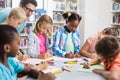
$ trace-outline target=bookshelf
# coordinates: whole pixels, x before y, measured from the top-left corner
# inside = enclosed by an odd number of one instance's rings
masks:
[[[120,3],[116,2],[116,0],[112,0],[112,18],[111,25],[114,26],[120,26]]]
[[[5,8],[8,7],[12,7],[12,0],[0,0],[0,10]]]
[[[112,0],[112,21],[111,25],[116,28],[117,37],[120,42],[120,1],[118,0]]]
[[[79,4],[78,5],[79,1],[80,0],[52,0],[53,6],[53,11],[52,9],[53,16],[52,14],[53,18],[53,36],[54,38],[54,34],[55,34],[57,30],[61,28],[61,26],[64,26],[65,25],[65,21],[62,16],[63,13],[68,12],[72,12],[79,13],[79,8],[78,10],[79,6],[78,8]]]
[[[23,52],[24,53],[26,54],[27,52],[27,48],[28,44],[27,46],[28,36],[33,29],[35,24],[35,22],[27,22],[26,25],[23,30],[20,34],[20,48]]]

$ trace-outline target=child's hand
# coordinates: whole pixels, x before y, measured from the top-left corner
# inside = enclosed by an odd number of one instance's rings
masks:
[[[38,55],[38,58],[41,59],[45,59],[53,56],[49,53],[44,53],[46,54],[42,54]]]
[[[54,77],[56,76],[51,73],[47,73],[45,74],[40,74],[38,78],[38,80],[55,80],[56,77]]]
[[[43,54],[38,55],[38,58],[41,59],[46,59],[47,57],[47,55]]]
[[[25,63],[25,66],[31,67],[35,66],[29,63]]]
[[[78,53],[80,52],[75,52],[74,56],[78,58],[83,57]]]
[[[43,70],[47,69],[48,65],[48,63],[46,62],[42,64],[40,64],[38,65],[33,67],[33,69],[35,69],[39,71],[39,70]]]
[[[65,56],[65,58],[74,58],[75,57],[74,54],[67,53]]]
[[[53,56],[53,55],[47,52],[48,53],[45,53],[47,57],[48,58]]]
[[[90,68],[90,64],[87,62],[86,61],[83,65],[83,68],[87,68],[86,69]]]
[[[91,59],[93,59],[97,57],[97,54],[96,53],[92,53],[91,55]]]
[[[18,54],[17,59],[21,61],[25,61],[27,59],[31,57],[28,55],[19,55]]]

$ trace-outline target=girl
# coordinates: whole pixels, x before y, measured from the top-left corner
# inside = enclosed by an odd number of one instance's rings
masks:
[[[106,28],[100,32],[98,32],[98,33],[93,35],[89,37],[88,38],[84,44],[83,45],[80,51],[80,54],[85,57],[93,59],[96,57],[97,57],[95,50],[95,46],[98,41],[104,36],[106,35],[110,35],[117,36],[116,33],[115,29],[111,27],[108,27]]]
[[[80,39],[80,35],[78,31],[77,32],[77,28],[80,22],[82,17],[75,13],[65,13],[65,15],[63,15],[63,16],[66,21],[66,25],[61,29],[57,32],[56,32],[54,40],[53,46],[52,48],[55,54],[61,57],[72,58],[75,56],[76,57],[80,57],[79,52],[81,46]]]
[[[36,23],[35,27],[33,31],[33,33],[32,31],[28,37],[28,55],[30,55],[32,57],[37,57],[38,59],[38,57],[42,58],[40,57],[45,58],[49,56],[49,54],[48,52],[47,54],[48,56],[46,56],[46,53],[50,48],[49,49],[50,44],[49,46],[50,42],[51,34],[51,27],[53,23],[51,17],[47,15],[42,15],[38,20]]]
[[[10,25],[16,28],[22,24],[22,22],[23,24],[26,19],[26,14],[24,10],[20,7],[16,7],[14,8],[13,8],[8,16],[8,18],[1,24],[5,24]],[[27,55],[21,55],[23,54],[19,51],[16,53],[19,55],[16,56],[18,60],[23,61],[21,60],[25,60],[30,57]],[[18,32],[19,32],[19,31],[18,30]]]
[[[119,42],[117,38],[113,36],[107,36],[98,41],[95,47],[96,52],[98,56],[99,57],[95,59],[90,61],[90,62],[84,64],[84,68],[88,68],[91,64],[92,65],[100,63],[100,61],[102,61],[104,65],[104,70],[98,69],[93,70],[94,72],[99,74],[103,76],[108,80],[120,80],[120,46]]]
[[[38,76],[39,75],[40,75],[38,79],[43,80],[55,80],[55,76],[50,73],[44,74],[39,74],[39,72],[29,67],[27,67],[17,61],[12,57],[15,57],[16,55],[17,50],[18,52],[19,46],[19,42],[20,38],[18,32],[17,34],[17,30],[12,26],[8,25],[0,25],[0,80],[17,80],[17,76],[18,72],[20,74],[28,75],[32,77],[37,78]]]

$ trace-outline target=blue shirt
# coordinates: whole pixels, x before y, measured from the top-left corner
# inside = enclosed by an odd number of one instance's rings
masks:
[[[1,10],[0,11],[0,24],[4,22],[7,18],[11,10],[11,8],[6,8]],[[24,22],[24,23],[20,25],[20,26],[16,28],[19,34],[20,34],[21,30],[22,31],[26,24],[26,22]]]
[[[11,10],[11,8],[6,8],[1,10],[0,11],[0,24],[4,22],[7,18]]]
[[[55,37],[53,43],[52,49],[55,54],[61,57],[65,57],[66,51],[65,53],[67,38],[68,40],[68,34],[65,28],[64,28],[60,29],[60,30],[56,32]],[[78,31],[76,29],[73,33],[72,31],[72,39],[74,46],[74,53],[77,52],[79,52],[81,47],[80,35]]]
[[[9,56],[7,63],[8,61],[8,65],[10,69],[9,69],[2,64],[0,62],[0,80],[17,80],[17,74],[22,71],[24,70],[24,65],[20,63],[16,60],[14,58],[10,58]]]

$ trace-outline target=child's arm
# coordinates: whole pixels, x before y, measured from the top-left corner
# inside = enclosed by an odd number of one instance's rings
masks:
[[[103,76],[108,80],[119,80],[120,78],[120,72],[116,71],[108,71],[100,69],[95,69],[92,71],[98,74],[101,74]]]
[[[44,73],[31,68],[32,67],[29,67],[25,66],[24,69],[25,70],[21,72],[21,74],[28,75],[39,80],[55,80],[55,76],[51,73],[48,73],[44,74]]]
[[[38,78],[39,72],[37,70],[33,69],[30,67],[24,65],[24,70],[23,71],[19,73],[19,77],[20,76],[28,75],[34,78]]]
[[[74,56],[78,58],[82,57],[79,52],[75,52],[74,55]]]
[[[85,57],[91,58],[91,59],[95,58],[95,54],[94,56],[95,53],[89,53],[88,50],[89,46],[90,48],[90,44],[86,41],[82,47],[80,51],[80,54]]]
[[[57,31],[59,32],[56,32],[53,43],[52,48],[53,52],[58,56],[63,57],[65,57],[66,52],[64,50],[60,49],[60,46],[58,45],[63,45],[63,41],[61,44],[61,34],[62,36],[61,32]]]
[[[87,62],[84,63],[83,68],[88,68],[92,65],[100,63],[100,60],[97,58],[93,59],[91,61]]]

